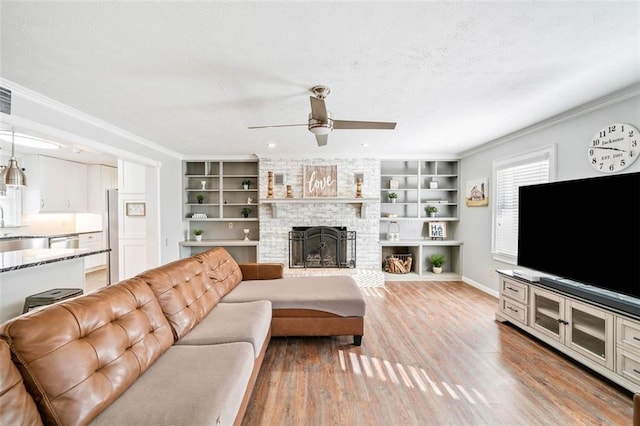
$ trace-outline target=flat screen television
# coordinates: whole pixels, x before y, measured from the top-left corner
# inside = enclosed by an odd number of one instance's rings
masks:
[[[517,265],[557,277],[640,299],[640,172],[614,175],[525,186],[519,188],[518,249]]]

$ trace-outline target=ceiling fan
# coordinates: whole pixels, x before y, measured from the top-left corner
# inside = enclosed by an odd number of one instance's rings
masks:
[[[327,111],[324,100],[330,93],[330,87],[320,85],[310,88],[313,94],[310,98],[311,108],[307,124],[291,124],[247,127],[251,129],[302,126],[308,126],[308,130],[316,136],[318,146],[323,146],[327,145],[328,139],[328,134],[335,129],[386,129],[390,130],[395,129],[397,123],[393,122],[352,121],[333,119],[331,112]]]

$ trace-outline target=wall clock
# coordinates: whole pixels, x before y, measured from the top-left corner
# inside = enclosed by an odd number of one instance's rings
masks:
[[[638,148],[639,132],[637,128],[629,124],[615,123],[604,127],[599,132],[595,134],[588,146],[588,156],[590,164],[597,170],[601,172],[610,173],[618,172],[630,166],[636,159],[638,155]]]

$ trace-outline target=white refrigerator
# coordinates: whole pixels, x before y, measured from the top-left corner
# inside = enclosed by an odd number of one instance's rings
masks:
[[[116,284],[119,280],[119,261],[118,238],[118,189],[108,189],[106,193],[107,200],[106,204],[107,208],[106,216],[107,230],[107,247],[111,249],[109,253],[108,272],[108,284]]]

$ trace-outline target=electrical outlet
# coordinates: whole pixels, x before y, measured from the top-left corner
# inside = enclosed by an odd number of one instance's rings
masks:
[[[234,223],[230,222],[228,224],[228,229],[231,229],[229,230],[233,229],[233,224]]]

